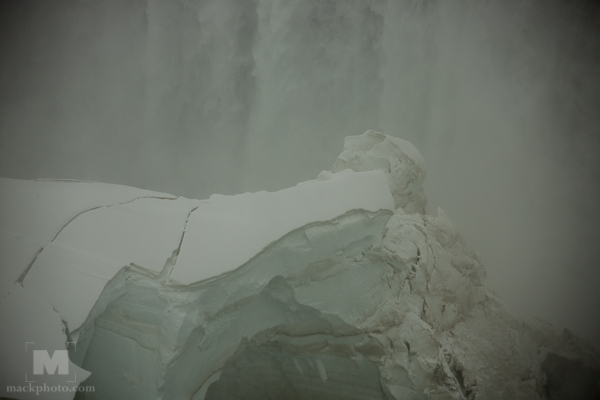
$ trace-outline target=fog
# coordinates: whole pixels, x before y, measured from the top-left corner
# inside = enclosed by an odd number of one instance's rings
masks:
[[[566,327],[600,344],[600,33],[600,8],[595,2],[544,0],[509,1],[491,0],[438,1],[394,0],[101,0],[3,1],[0,12],[0,176],[15,178],[67,178],[117,183],[202,199],[211,194],[280,189],[314,177],[322,170],[330,168],[343,147],[343,137],[373,129],[409,140],[421,150],[428,164],[427,190],[431,213],[440,205],[453,220],[487,266],[489,286],[517,312],[550,321],[558,330]]]

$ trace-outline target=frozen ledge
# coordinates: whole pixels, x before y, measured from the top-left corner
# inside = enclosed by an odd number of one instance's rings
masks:
[[[314,222],[331,220],[352,210],[362,210],[374,212],[381,210],[394,210],[394,202],[387,184],[386,178],[382,171],[354,172],[347,170],[337,174],[320,174],[319,179],[302,183],[294,187],[272,193],[268,192],[249,193],[233,196],[214,195],[200,205],[190,216],[178,258],[170,277],[179,283],[187,285],[213,277],[235,269],[245,263],[271,243],[293,230]]]
[[[165,289],[192,285],[230,275],[224,282],[236,281],[242,266],[252,271],[252,261],[288,234],[328,221],[335,225],[337,220],[355,212],[385,214],[383,222],[392,214],[395,204],[382,171],[355,172],[348,170],[337,174],[323,173],[316,179],[276,192],[247,193],[234,196],[213,195],[207,201],[191,200],[170,195],[121,186],[89,182],[41,180],[27,181],[0,178],[0,248],[2,252],[0,259],[0,307],[4,322],[12,321],[10,330],[3,333],[4,344],[0,351],[3,362],[2,382],[27,385],[32,375],[30,362],[25,362],[20,351],[27,342],[36,342],[52,355],[53,351],[69,349],[74,360],[81,366],[98,317],[106,312],[124,293],[119,288],[120,276],[138,276],[148,284]],[[308,245],[297,251],[319,254],[319,247],[329,255],[332,242],[311,243],[308,237]],[[48,383],[67,384],[71,376],[53,375],[36,376],[38,384]],[[321,231],[348,243],[324,224],[309,229],[314,240],[319,240]],[[70,370],[78,374],[77,384],[89,376],[88,372],[70,362]],[[289,267],[311,258],[303,253],[285,263]],[[204,304],[226,300],[219,297],[207,296]],[[61,393],[52,398],[71,399],[74,393]],[[136,341],[143,341],[143,333],[134,336]],[[279,273],[275,270],[268,273],[270,279]],[[0,395],[13,397],[2,388]]]
[[[382,171],[355,172],[348,170],[337,174],[325,173],[317,178],[277,192],[247,193],[233,196],[215,195],[204,201],[192,200],[115,185],[96,185],[82,182],[60,182],[0,180],[0,192],[5,193],[0,219],[6,220],[3,247],[21,249],[17,244],[38,243],[22,251],[17,263],[5,255],[2,269],[6,284],[21,275],[18,283],[49,302],[59,313],[72,332],[83,324],[107,283],[125,266],[134,265],[164,281],[187,286],[231,271],[247,262],[271,243],[293,230],[314,222],[331,220],[353,210],[377,211],[394,209],[394,202]],[[84,196],[87,190],[97,191],[98,186],[106,192],[97,198]],[[72,194],[73,209],[69,210],[61,189]],[[21,226],[15,216],[21,216],[25,226]],[[83,191],[76,189],[77,184],[85,186]],[[30,193],[36,199],[28,199]]]

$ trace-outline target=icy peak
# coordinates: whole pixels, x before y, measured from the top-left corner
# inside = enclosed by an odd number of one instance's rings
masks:
[[[426,165],[422,156],[413,144],[407,141],[378,132],[370,130],[361,135],[345,137],[344,149],[333,165],[332,172],[338,172],[346,169],[350,169],[357,172],[361,171],[382,170],[386,175],[391,192],[394,198],[395,208],[401,208],[408,213],[419,213],[424,214],[427,201],[423,187],[423,183],[426,176]]]

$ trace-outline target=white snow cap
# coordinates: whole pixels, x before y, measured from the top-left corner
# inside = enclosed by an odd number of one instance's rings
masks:
[[[423,184],[426,174],[426,165],[422,156],[413,144],[405,140],[383,134],[375,131],[370,130],[359,136],[350,136],[345,138],[344,149],[333,165],[332,172],[337,172],[348,169],[358,172],[362,171],[381,170],[386,174],[390,190],[394,198],[395,208],[401,208],[408,213],[419,213],[424,214],[427,201],[423,188]]]
[[[0,298],[7,294],[16,280],[22,283],[25,288],[49,302],[74,331],[81,327],[109,281],[125,266],[133,265],[161,278],[170,278],[185,286],[226,273],[240,267],[270,244],[293,230],[311,223],[331,220],[357,208],[369,211],[394,210],[394,202],[382,171],[354,172],[349,170],[338,174],[325,174],[320,177],[277,192],[247,193],[233,196],[215,195],[204,201],[193,200],[121,186],[78,182],[48,182],[0,180],[0,192],[4,193],[0,221],[5,221],[0,239],[0,248],[7,252],[2,256]],[[98,196],[82,196],[89,191]]]

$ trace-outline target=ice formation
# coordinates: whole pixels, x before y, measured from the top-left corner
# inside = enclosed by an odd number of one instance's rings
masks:
[[[0,397],[37,398],[34,394],[7,392],[7,385],[22,385],[31,366],[16,347],[37,341],[52,350],[69,349],[71,371],[79,373],[77,383],[95,388],[84,399],[513,399],[598,398],[600,359],[595,349],[568,332],[558,335],[546,323],[510,316],[499,299],[484,286],[484,267],[445,213],[426,214],[423,187],[426,166],[419,152],[409,142],[371,131],[348,139],[331,172],[324,171],[317,179],[274,193],[261,192],[230,196],[216,195],[202,201],[119,186],[85,182],[0,180],[1,273],[0,311],[3,325]],[[61,375],[37,375],[37,382],[57,382]],[[72,399],[74,392],[52,393],[55,399]]]

